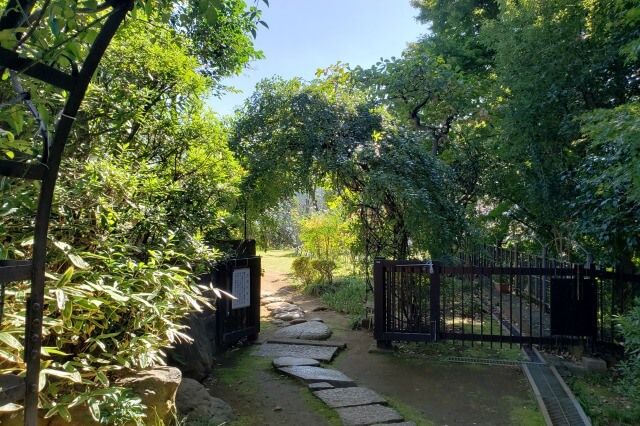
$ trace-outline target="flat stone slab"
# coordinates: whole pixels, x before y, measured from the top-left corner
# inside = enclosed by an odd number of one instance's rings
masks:
[[[320,361],[313,359],[307,358],[285,357],[280,357],[273,360],[273,364],[276,368],[296,366],[320,366]]]
[[[314,340],[298,339],[276,338],[271,337],[266,341],[269,343],[275,343],[293,345],[300,345],[319,346],[336,347],[340,349],[345,349],[347,346],[346,342],[341,341],[327,340]]]
[[[275,318],[278,319],[285,321],[290,321],[304,317],[304,312],[299,310],[295,310],[283,312],[275,313],[277,311],[273,310],[275,311],[271,311],[271,315],[274,315]]]
[[[327,340],[332,334],[332,332],[327,325],[321,322],[312,321],[288,326],[278,330],[274,333],[274,337],[279,338],[314,340]]]
[[[307,384],[319,382],[326,382],[336,387],[349,387],[356,386],[354,382],[340,371],[318,367],[306,366],[295,366],[293,367],[284,367],[278,369],[280,372],[300,380]]]
[[[264,306],[272,303],[285,302],[282,298],[274,296],[267,296],[265,297],[261,297],[260,302],[261,305]]]
[[[371,426],[387,426],[391,424],[397,426],[416,426],[416,423],[412,421],[408,421],[410,422],[398,422],[382,424],[380,423]]]
[[[291,304],[291,303],[283,301],[279,301],[281,302],[274,302],[266,304],[265,306],[267,310],[272,311],[279,308],[295,306]]]
[[[602,359],[584,356],[583,356],[581,361],[582,365],[586,367],[586,369],[591,371],[606,372],[607,370],[607,366],[606,362]]]
[[[288,303],[288,305],[284,305],[280,306],[277,307],[272,310],[274,314],[284,313],[287,312],[302,311],[302,309],[298,307],[299,306],[293,304],[289,304],[289,302],[281,302],[284,303]],[[267,307],[267,309],[269,305],[272,305],[270,303]]]
[[[318,382],[316,383],[312,383],[308,385],[308,387],[312,392],[321,390],[332,389],[336,388],[332,385],[326,382]]]
[[[345,426],[349,426],[372,425],[382,423],[400,422],[403,420],[402,416],[393,409],[382,405],[375,404],[369,405],[339,408],[336,410]]]
[[[252,355],[277,358],[275,357],[286,357],[309,358],[325,362],[330,362],[335,355],[338,349],[337,347],[326,346],[294,345],[275,343],[266,343],[261,345]]]
[[[331,408],[338,408],[374,404],[382,404],[386,405],[386,400],[375,392],[367,388],[361,387],[350,387],[346,388],[340,388],[317,391],[313,393],[320,399]]]

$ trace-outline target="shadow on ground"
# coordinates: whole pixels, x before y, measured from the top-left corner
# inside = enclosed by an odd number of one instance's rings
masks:
[[[386,398],[406,419],[424,425],[538,425],[544,422],[523,372],[517,367],[456,364],[394,354],[374,354],[367,352],[374,342],[371,331],[350,331],[348,316],[332,311],[313,311],[323,305],[318,299],[295,293],[295,287],[285,285],[286,280],[278,280],[267,286],[267,290],[289,299],[305,309],[308,318],[319,317],[334,331],[333,339],[347,342],[347,349],[340,352],[328,367],[338,369],[352,379],[360,386],[368,387]],[[219,356],[220,367],[208,384],[213,395],[223,399],[233,407],[240,419],[234,425],[302,425],[306,426],[340,424],[339,420],[329,409],[324,411],[304,385],[276,373],[264,359],[249,355],[254,348],[242,348]],[[259,341],[267,340],[276,328],[268,324],[267,311],[263,311],[264,328]],[[224,372],[235,368],[237,374],[223,377]]]

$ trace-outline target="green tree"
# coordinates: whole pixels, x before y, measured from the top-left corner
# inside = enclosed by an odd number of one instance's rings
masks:
[[[366,93],[356,90],[349,73],[339,69],[324,78],[305,86],[298,80],[289,81],[275,80],[262,82],[238,116],[231,145],[248,171],[245,187],[253,195],[257,205],[276,202],[279,197],[291,195],[296,191],[305,191],[326,182],[349,203],[348,209],[361,217],[363,245],[371,248],[371,253],[404,258],[409,254],[409,241],[414,243],[414,250],[430,250],[438,256],[449,251],[455,230],[462,226],[458,212],[450,198],[452,183],[446,167],[424,150],[415,133],[397,129],[384,113],[366,101]]]

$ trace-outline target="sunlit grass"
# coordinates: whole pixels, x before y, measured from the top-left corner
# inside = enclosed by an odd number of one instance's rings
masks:
[[[445,325],[447,330],[454,330],[459,333],[490,335],[510,335],[507,331],[503,329],[500,323],[496,319],[485,318],[481,321],[478,319],[474,319],[467,317],[455,317],[453,318],[449,317],[445,319]]]
[[[287,274],[291,274],[291,264],[295,258],[295,254],[294,250],[289,249],[287,250],[278,250],[258,251],[256,255],[261,256],[261,265],[263,270],[276,273]]]

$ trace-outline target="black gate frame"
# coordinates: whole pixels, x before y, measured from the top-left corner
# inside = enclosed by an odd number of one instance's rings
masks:
[[[219,263],[212,271],[212,277],[215,287],[228,293],[232,294],[232,281],[233,273],[236,269],[245,268],[250,268],[250,303],[248,307],[232,309],[232,299],[224,296],[216,300],[216,345],[222,349],[234,345],[243,339],[256,340],[260,331],[260,302],[261,280],[261,257],[256,256],[246,258],[234,259]]]
[[[393,261],[380,258],[375,258],[374,263],[374,337],[379,348],[390,348],[392,341],[436,341],[440,327],[440,307],[439,303],[440,297],[440,275],[434,271],[432,264],[416,261]],[[428,297],[429,323],[411,324],[411,329],[396,327],[407,325],[391,313],[404,310],[403,306],[399,306],[396,290],[402,292],[402,277],[409,273],[414,286],[415,278],[422,276],[429,276],[429,293]],[[427,306],[419,305],[418,311],[426,310]]]
[[[451,266],[438,263],[414,261],[393,261],[379,258],[374,260],[374,334],[378,347],[390,347],[392,341],[423,342],[442,340],[516,344],[562,346],[587,338],[594,349],[620,352],[619,336],[610,317],[624,313],[633,305],[627,302],[640,295],[640,276],[617,272],[609,268],[586,267],[578,264],[561,264],[550,267]],[[592,320],[592,315],[596,315],[595,331],[590,327],[577,327],[576,335],[560,335],[543,332],[543,324],[547,326],[544,315],[552,315],[551,306],[546,304],[548,300],[549,283],[575,283],[578,290],[588,284],[595,293],[586,304],[596,304],[597,313],[582,312],[584,306],[578,307],[576,312]],[[480,311],[490,319],[489,333],[484,333],[481,317],[478,334],[472,321],[471,332],[465,332],[465,326],[459,327],[463,331],[456,331],[455,297],[461,302],[464,311],[464,298],[469,296],[461,285],[461,293],[456,293],[454,285],[449,301],[441,289],[442,277],[452,277],[473,285],[475,279],[489,279],[495,275],[508,276],[507,295],[491,287],[487,290],[479,288],[476,293],[489,299],[489,312]],[[522,302],[519,306],[520,312],[503,310],[503,302],[511,304],[512,296],[524,296],[532,303],[539,304],[539,334],[530,333],[525,335],[518,330],[513,319],[507,323],[503,321],[503,313],[510,318],[523,319]],[[429,286],[428,317],[420,316],[418,326],[408,313],[417,310],[421,315],[427,312],[427,306],[416,305],[416,298],[412,293],[417,278],[421,284]],[[523,284],[527,279],[530,284],[533,278],[542,284],[537,291],[543,293],[537,299],[531,292],[527,295]],[[496,320],[492,310],[497,304],[501,307]],[[609,296],[605,298],[605,285],[612,287]],[[501,330],[500,334],[493,334],[494,324]],[[446,321],[452,319],[451,327],[446,327]],[[529,312],[529,321],[536,316]],[[474,306],[469,308],[472,318]],[[432,326],[427,331],[427,322]],[[607,310],[609,318],[603,313]],[[529,328],[534,329],[531,322]]]

